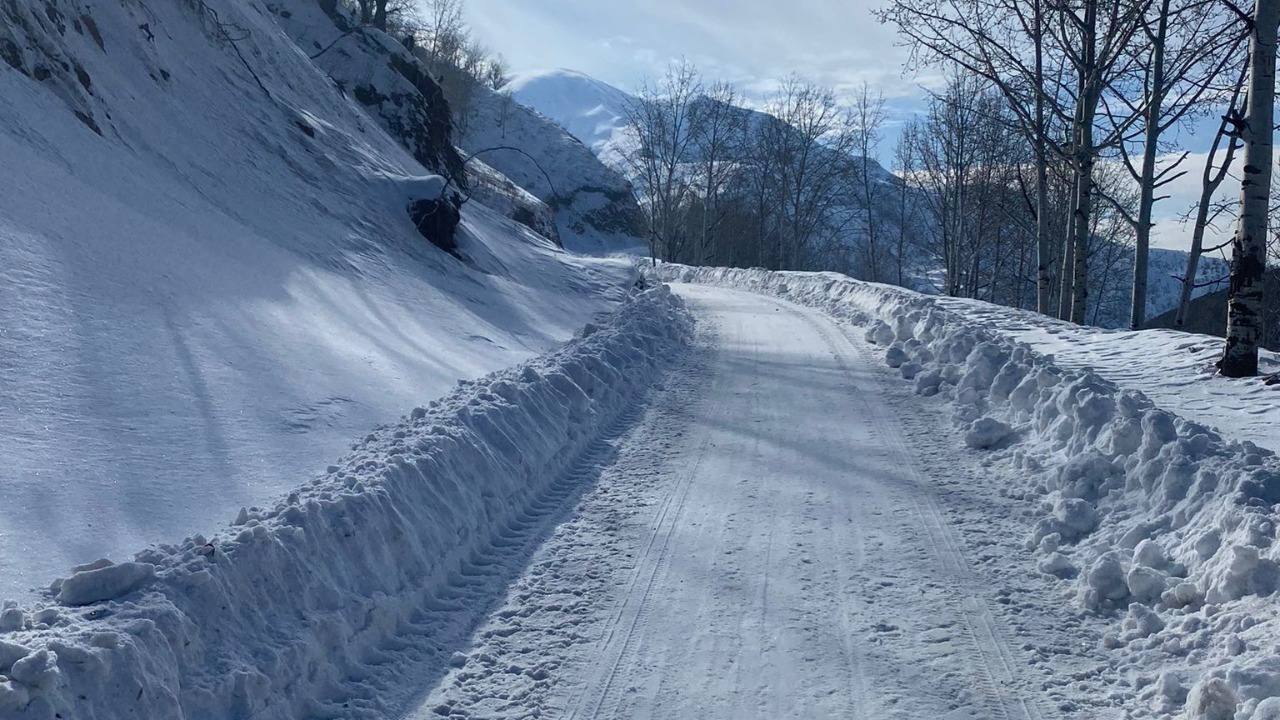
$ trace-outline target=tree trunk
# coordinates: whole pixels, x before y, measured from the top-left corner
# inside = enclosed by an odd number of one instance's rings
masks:
[[[1199,200],[1193,232],[1192,243],[1188,256],[1187,268],[1182,284],[1179,303],[1175,320],[1175,328],[1180,330],[1184,328],[1196,283],[1199,261],[1203,253],[1203,243],[1208,221],[1208,216],[1213,197],[1224,178],[1233,160],[1237,147],[1236,137],[1231,137],[1220,169],[1217,175],[1213,176],[1213,165],[1218,145],[1226,129],[1224,125],[1210,150],[1203,175],[1201,196]]]
[[[1072,300],[1070,321],[1085,325],[1088,299],[1088,248],[1092,225],[1093,167],[1096,151],[1094,146],[1093,129],[1099,93],[1097,73],[1097,0],[1089,0],[1086,5],[1083,32],[1084,57],[1080,69],[1080,108],[1078,114],[1076,153],[1077,185],[1074,213],[1075,217]]]
[[[1258,375],[1258,350],[1262,332],[1262,308],[1272,164],[1273,124],[1277,32],[1280,27],[1280,0],[1257,0],[1251,37],[1249,89],[1247,99],[1248,110],[1243,128],[1245,156],[1238,227],[1232,243],[1233,253],[1228,302],[1228,322],[1221,372],[1226,377],[1250,377]]]
[[[1073,278],[1071,312],[1070,321],[1079,324],[1085,324],[1088,298],[1088,250],[1091,226],[1093,186],[1092,177],[1094,159],[1092,145],[1092,118],[1087,125],[1082,126],[1086,144],[1078,157],[1081,167],[1076,198],[1073,257]]]
[[[1130,326],[1134,330],[1142,329],[1146,322],[1146,304],[1147,300],[1150,238],[1154,200],[1155,171],[1164,93],[1164,61],[1170,0],[1162,0],[1156,33],[1153,39],[1151,77],[1144,142],[1144,152],[1139,189],[1140,193],[1136,235]]]
[[[1063,247],[1058,300],[1058,309],[1057,318],[1064,320],[1069,319],[1070,315],[1074,276],[1074,240],[1077,215],[1073,210],[1067,214],[1066,232],[1063,239]],[[1070,198],[1070,202],[1074,202],[1077,195],[1079,184],[1078,171],[1075,171]]]
[[[1036,220],[1037,281],[1036,309],[1039,313],[1047,315],[1051,313],[1051,306],[1050,244],[1048,214],[1048,167],[1046,143],[1045,105],[1043,94],[1043,44],[1042,29],[1043,9],[1042,0],[1035,0],[1034,9],[1035,77],[1037,81],[1035,107]]]

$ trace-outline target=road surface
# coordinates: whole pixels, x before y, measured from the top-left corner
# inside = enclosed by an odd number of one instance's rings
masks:
[[[771,298],[709,286],[675,286],[699,319],[698,347],[669,376],[628,432],[594,454],[576,478],[591,481],[501,591],[493,607],[408,716],[416,720],[445,717],[640,718],[904,718],[1014,720],[1054,717],[1002,613],[992,611],[998,595],[974,570],[964,541],[939,507],[938,480],[954,483],[970,462],[954,444],[903,423],[913,413],[937,413],[938,405],[891,390],[893,380],[871,347],[820,313]]]

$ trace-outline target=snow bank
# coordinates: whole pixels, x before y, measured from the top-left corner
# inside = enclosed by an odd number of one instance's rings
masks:
[[[993,454],[989,463],[1008,493],[1037,504],[1040,516],[1028,532],[1027,547],[1040,570],[1074,584],[1073,594],[1083,610],[1116,614],[1120,624],[1103,642],[1116,651],[1116,673],[1166,668],[1169,682],[1145,684],[1137,693],[1156,717],[1185,707],[1189,717],[1218,717],[1225,702],[1248,718],[1255,704],[1280,692],[1280,661],[1273,655],[1280,632],[1275,595],[1280,586],[1280,544],[1274,541],[1280,517],[1280,459],[1249,441],[1236,441],[1154,403],[1138,391],[1120,389],[1091,370],[1069,370],[928,297],[893,287],[859,282],[834,274],[774,273],[757,270],[697,269],[666,265],[656,270],[663,280],[724,284],[783,297],[867,327],[866,340],[885,348],[885,360],[923,395],[937,395],[949,402],[968,445]]]
[[[577,458],[639,399],[690,336],[688,314],[665,286],[634,295],[621,309],[557,351],[513,369],[462,383],[452,394],[364,437],[342,462],[270,507],[242,509],[229,531],[143,551],[129,563],[94,562],[53,586],[59,602],[29,608],[6,602],[0,624],[0,716],[7,718],[287,718],[333,714],[324,704],[336,683],[349,676],[376,672],[378,651],[404,632],[416,610],[448,599],[450,586],[529,520],[528,515]]]

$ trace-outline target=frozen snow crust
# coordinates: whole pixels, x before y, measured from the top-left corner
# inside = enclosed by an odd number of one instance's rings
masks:
[[[634,295],[621,309],[560,349],[515,368],[460,384],[453,393],[358,441],[344,460],[269,508],[244,508],[230,530],[144,551],[128,563],[98,562],[53,585],[58,602],[30,608],[7,602],[0,616],[0,718],[289,718],[351,714],[325,705],[343,679],[375,673],[379,650],[396,641],[421,607],[447,601],[450,587],[538,516],[538,503],[554,485],[575,481],[570,466],[638,401],[689,339],[691,322],[678,299],[662,286]]]
[[[885,358],[919,394],[949,401],[968,445],[989,453],[984,463],[1008,494],[1037,503],[1039,518],[1027,535],[1028,563],[1061,579],[1081,610],[1115,615],[1119,626],[1103,640],[1112,653],[1115,676],[1140,675],[1133,683],[1143,707],[1120,701],[1130,717],[1166,717],[1178,711],[1196,719],[1272,717],[1260,702],[1280,694],[1280,624],[1274,595],[1280,586],[1280,545],[1274,541],[1280,506],[1280,462],[1272,452],[1247,441],[1235,442],[1153,403],[1140,392],[1120,389],[1088,370],[1069,371],[1031,350],[940,306],[936,299],[899,288],[855,281],[836,274],[788,273],[663,265],[656,272],[663,280],[727,285],[786,298],[866,327],[866,339],[885,348]]]

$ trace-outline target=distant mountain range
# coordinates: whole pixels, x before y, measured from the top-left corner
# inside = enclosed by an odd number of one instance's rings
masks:
[[[513,76],[503,90],[512,98],[562,127],[608,165],[624,175],[628,174],[621,153],[627,141],[627,107],[637,99],[625,91],[577,71],[558,69],[523,73]],[[1148,316],[1153,317],[1176,307],[1181,287],[1178,277],[1186,270],[1186,252],[1154,248],[1151,255]],[[1132,272],[1132,256],[1107,269],[1099,268],[1097,282],[1106,282],[1111,291],[1095,298],[1096,310],[1090,317],[1103,327],[1122,327],[1128,322],[1128,279]],[[878,214],[893,235],[901,213],[896,200],[902,181],[872,158],[877,176],[886,187],[886,204]],[[1214,281],[1226,276],[1228,267],[1219,257],[1207,256],[1201,261],[1198,282],[1205,285],[1195,291],[1196,297],[1220,288]],[[737,108],[749,116],[749,123],[781,122],[771,115],[747,108]],[[848,240],[856,244],[860,239],[855,231]],[[925,289],[926,283],[920,283],[916,289]],[[920,228],[926,235],[929,228]]]

